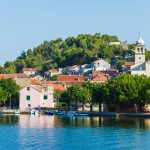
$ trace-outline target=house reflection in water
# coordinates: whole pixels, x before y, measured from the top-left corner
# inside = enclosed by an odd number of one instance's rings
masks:
[[[15,125],[19,126],[19,128],[60,128],[71,126],[74,127],[108,127],[112,126],[126,128],[136,128],[137,130],[141,128],[143,128],[150,129],[150,118],[144,118],[146,119],[138,118],[125,118],[121,117],[117,118],[113,117],[70,117],[58,116],[54,116],[38,115],[40,116],[32,115],[21,115],[17,116],[11,115],[4,115],[0,117],[0,125]]]
[[[53,128],[54,126],[54,116],[38,115],[40,116],[32,115],[34,116],[30,115],[32,116],[28,115],[20,115],[19,118],[19,123],[18,123],[20,127],[24,128],[28,127],[29,128]]]

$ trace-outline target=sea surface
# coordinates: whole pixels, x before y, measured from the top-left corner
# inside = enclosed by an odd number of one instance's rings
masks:
[[[20,115],[16,116],[12,115],[10,116],[6,115],[0,117],[0,150],[150,150],[150,119],[126,118],[112,118],[104,117],[106,118],[100,117],[74,117],[52,116],[46,116],[42,115],[40,116]]]

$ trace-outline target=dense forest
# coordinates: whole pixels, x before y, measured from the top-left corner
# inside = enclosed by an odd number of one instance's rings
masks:
[[[126,51],[122,48],[124,47],[114,45],[112,46],[109,45],[109,42],[114,42],[119,41],[118,37],[105,34],[96,33],[95,35],[85,34],[81,34],[76,37],[68,37],[67,39],[63,40],[59,38],[55,40],[51,40],[50,42],[46,41],[32,50],[33,49],[28,49],[27,51],[23,51],[19,57],[14,61],[7,61],[4,65],[4,67],[0,67],[0,73],[14,73],[19,72],[25,67],[35,67],[39,69],[40,71],[44,71],[53,68],[64,67],[76,64],[81,65],[79,64],[90,63],[98,58],[102,58],[114,63],[119,66],[124,63],[125,54],[126,55],[132,53],[132,51],[130,50]],[[114,62],[115,56],[119,56],[116,58],[120,61],[115,61]],[[129,48],[134,48],[134,45],[129,45]],[[148,53],[147,57],[150,57],[150,54]]]

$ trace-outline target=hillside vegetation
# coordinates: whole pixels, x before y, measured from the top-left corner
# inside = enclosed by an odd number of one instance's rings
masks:
[[[114,42],[119,41],[118,37],[116,36],[107,35],[107,34],[102,35],[99,33],[94,34],[96,35],[85,34],[81,34],[76,37],[68,37],[67,39],[63,40],[60,38],[53,40],[49,41],[51,42],[45,41],[40,45],[36,47],[32,50],[33,49],[28,49],[27,51],[23,51],[21,55],[14,61],[8,61],[3,65],[5,66],[0,68],[0,73],[12,73],[19,72],[25,67],[35,67],[42,71],[48,70],[48,69],[68,66],[76,64],[80,65],[81,64],[87,63],[91,63],[91,61],[98,59],[96,58],[101,58],[105,59],[109,61],[113,60],[115,57],[115,55],[119,56],[120,62],[123,63],[123,57],[125,52],[121,46],[115,46],[117,45],[109,46],[108,42]]]

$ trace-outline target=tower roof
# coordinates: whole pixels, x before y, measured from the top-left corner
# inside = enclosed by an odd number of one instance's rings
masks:
[[[137,42],[137,44],[144,45],[144,40],[140,37],[142,36],[140,36]]]

